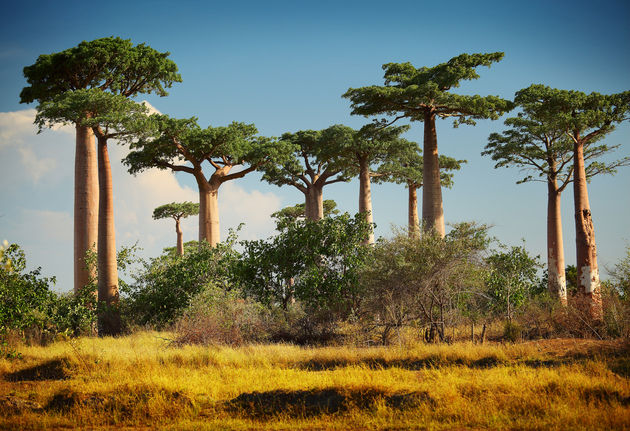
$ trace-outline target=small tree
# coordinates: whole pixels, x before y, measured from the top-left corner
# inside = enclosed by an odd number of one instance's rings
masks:
[[[173,203],[163,205],[154,209],[153,214],[153,219],[158,219],[171,218],[175,220],[175,228],[177,235],[177,252],[179,256],[183,256],[184,250],[183,236],[180,224],[180,220],[189,216],[198,215],[199,211],[199,204],[190,202],[177,203],[173,202]]]
[[[285,309],[292,300],[299,300],[313,312],[335,309],[346,313],[358,302],[359,294],[358,271],[367,254],[367,248],[361,244],[369,228],[363,217],[357,214],[353,219],[346,213],[337,217],[327,217],[319,221],[299,220],[279,226],[280,234],[267,240],[247,241],[242,243],[244,249],[242,258],[235,270],[235,281],[242,285],[245,291],[261,302],[270,306],[279,306]]]
[[[283,226],[288,223],[292,223],[306,218],[305,204],[296,204],[296,205],[284,208],[271,214],[272,218],[276,219],[278,225]],[[333,200],[323,200],[323,211],[324,217],[339,215],[336,202]]]
[[[538,256],[532,257],[523,246],[513,246],[505,251],[494,251],[486,260],[490,268],[486,283],[491,302],[491,306],[505,316],[508,322],[511,323],[516,309],[524,304],[531,295],[539,286],[537,271],[541,267]]]
[[[482,253],[488,245],[487,227],[468,223],[457,224],[444,238],[436,231],[430,231],[419,237],[400,234],[389,240],[378,241],[373,250],[370,260],[364,265],[360,280],[365,290],[361,307],[361,317],[376,327],[381,328],[383,343],[387,341],[392,330],[411,325],[421,325],[427,327],[426,337],[428,341],[444,340],[449,313],[456,308],[458,297],[471,290],[481,288],[483,281],[483,260]]]
[[[461,80],[478,79],[476,68],[483,65],[488,67],[503,58],[503,52],[486,54],[463,54],[437,66],[416,68],[409,63],[390,63],[383,65],[385,85],[350,89],[342,96],[351,100],[352,114],[368,116],[375,115],[390,115],[395,117],[392,123],[402,118],[424,122],[424,158],[423,162],[424,184],[422,215],[424,228],[428,230],[435,229],[444,237],[445,231],[440,176],[440,170],[435,123],[436,118],[455,118],[454,125],[465,124],[475,124],[476,119],[495,119],[512,108],[512,103],[496,96],[471,96],[454,94],[449,91],[459,86]]]

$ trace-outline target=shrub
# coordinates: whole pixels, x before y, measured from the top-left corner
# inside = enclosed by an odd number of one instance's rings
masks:
[[[209,283],[202,291],[193,298],[189,307],[175,323],[176,342],[180,344],[217,344],[240,345],[246,343],[266,341],[269,337],[268,324],[266,317],[267,313],[263,306],[248,298],[244,298],[238,290],[226,290]]]
[[[269,240],[249,241],[243,242],[244,251],[241,259],[234,268],[233,281],[242,287],[244,292],[270,307],[280,306],[286,310],[292,301],[299,301],[311,313],[319,313],[346,314],[358,300],[359,290],[359,270],[367,255],[368,247],[362,244],[368,233],[369,226],[361,215],[350,217],[347,213],[337,217],[328,217],[316,222],[308,220],[285,221],[278,226],[280,233]]]
[[[380,240],[374,247],[368,264],[364,266],[360,279],[365,288],[365,295],[360,310],[360,318],[366,325],[381,329],[383,343],[387,342],[393,330],[399,330],[405,326],[428,325],[427,340],[445,339],[444,328],[452,311],[458,304],[459,298],[478,288],[482,285],[483,264],[482,253],[488,245],[487,228],[468,223],[455,226],[453,230],[443,238],[436,232],[424,233],[420,238],[399,234],[391,240]]]
[[[151,325],[157,328],[163,328],[173,323],[189,306],[194,297],[201,293],[205,286],[211,284],[228,290],[228,274],[237,254],[232,248],[233,241],[226,244],[220,244],[213,248],[205,242],[198,247],[181,256],[167,252],[159,257],[143,262],[144,270],[135,276],[134,282],[129,285],[121,286],[121,292],[126,296],[122,305],[124,318],[132,324],[143,325]]]

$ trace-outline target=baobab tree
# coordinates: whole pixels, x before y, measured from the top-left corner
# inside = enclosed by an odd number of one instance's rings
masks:
[[[538,181],[546,183],[548,203],[547,208],[547,251],[548,289],[563,305],[567,305],[567,292],[561,216],[561,194],[573,180],[573,142],[566,132],[555,123],[555,118],[540,114],[531,103],[539,97],[540,88],[530,87],[521,91],[515,100],[516,105],[524,109],[518,116],[506,119],[505,125],[511,127],[502,133],[492,133],[482,155],[489,155],[496,163],[495,168],[514,166],[534,173],[521,178],[516,184]],[[591,161],[585,168],[585,177],[588,182],[595,175],[603,173],[611,174],[616,172],[616,168],[630,163],[630,159],[626,158],[607,163],[594,160],[619,146],[595,145],[596,140],[592,139],[584,145],[583,155],[584,161]]]
[[[182,218],[187,218],[187,217],[199,214],[199,203],[188,202],[178,203],[173,202],[173,203],[162,205],[154,209],[153,214],[153,219],[159,219],[172,218],[175,222],[175,228],[177,235],[177,254],[182,257],[184,253],[183,233],[181,229],[180,222]]]
[[[380,165],[374,175],[374,181],[378,183],[389,182],[393,182],[399,184],[405,184],[408,190],[408,228],[409,236],[418,236],[420,232],[419,227],[417,192],[423,185],[423,162],[422,151],[417,143],[408,141],[404,151],[400,152],[396,158],[391,158]],[[449,188],[453,186],[453,175],[452,171],[460,169],[462,164],[467,160],[459,160],[443,155],[439,155],[440,173],[440,181],[442,186]]]
[[[529,116],[543,120],[565,133],[572,143],[574,205],[576,237],[576,259],[578,290],[585,298],[590,316],[596,320],[602,319],[603,315],[594,226],[589,203],[587,184],[588,177],[584,159],[589,146],[614,130],[615,125],[630,119],[630,91],[611,95],[604,95],[597,93],[586,94],[578,91],[560,90],[541,85],[533,85],[516,93],[516,100]]]
[[[289,152],[287,143],[264,137],[255,136],[258,132],[254,125],[234,122],[224,127],[210,127],[203,129],[198,125],[196,118],[184,119],[174,119],[164,115],[153,114],[150,119],[154,137],[140,139],[130,145],[132,150],[123,161],[129,168],[129,172],[133,174],[154,167],[161,169],[169,169],[175,172],[185,172],[194,176],[198,186],[200,200],[199,205],[199,242],[207,241],[213,248],[220,240],[218,194],[220,186],[226,182],[240,178],[270,162],[284,159]],[[207,177],[203,170],[204,161],[208,163],[215,171]],[[243,165],[242,169],[236,172],[231,171],[239,165]]]
[[[305,195],[305,212],[307,220],[321,220],[324,214],[323,201],[323,190],[324,186],[339,182],[345,182],[350,181],[352,175],[347,170],[347,164],[343,156],[347,146],[352,142],[355,131],[349,127],[341,125],[335,125],[321,131],[308,130],[282,134],[280,141],[286,143],[292,151],[289,158],[283,160],[279,163],[270,163],[263,166],[263,179],[270,183],[278,186],[292,185]]]
[[[409,126],[385,127],[382,123],[376,122],[364,126],[352,134],[352,139],[344,146],[346,163],[348,172],[359,176],[359,213],[363,214],[370,228],[369,234],[365,242],[369,244],[374,244],[373,214],[371,196],[371,179],[374,174],[372,170],[375,165],[396,158],[398,154],[405,152],[409,142],[399,138],[400,134],[408,130]]]
[[[460,95],[449,92],[453,88],[458,87],[461,80],[471,80],[479,77],[475,69],[480,66],[488,66],[503,59],[503,52],[486,54],[463,54],[437,66],[416,68],[411,63],[389,63],[383,65],[385,85],[349,89],[343,96],[351,100],[352,114],[367,116],[386,115],[394,117],[390,124],[403,118],[424,123],[423,165],[424,183],[422,213],[423,225],[426,230],[436,229],[443,238],[445,232],[444,218],[440,180],[440,170],[435,122],[436,118],[453,118],[455,128],[460,124],[474,125],[476,119],[495,119],[512,108],[512,103],[496,96]]]
[[[138,138],[142,131],[141,125],[147,121],[148,108],[144,105],[136,103],[122,95],[113,94],[96,89],[68,91],[40,104],[36,118],[36,122],[41,128],[55,124],[76,124],[89,127],[97,138],[98,160],[98,190],[99,204],[98,211],[97,258],[98,302],[101,307],[98,318],[98,335],[118,335],[121,330],[120,316],[117,309],[119,293],[118,284],[113,199],[113,186],[108,148],[108,140],[115,139],[122,141]]]
[[[23,72],[28,84],[20,93],[20,103],[45,102],[65,92],[83,89],[93,89],[129,97],[142,93],[154,93],[164,97],[168,94],[165,89],[171,87],[173,82],[182,82],[175,63],[167,58],[169,53],[161,53],[144,44],[133,46],[130,40],[110,37],[81,43],[77,46],[57,53],[39,56],[35,63],[24,68]],[[90,275],[84,260],[86,253],[97,243],[98,203],[98,182],[97,155],[94,143],[94,135],[91,127],[77,121],[76,126],[75,155],[74,216],[74,292],[87,285]]]

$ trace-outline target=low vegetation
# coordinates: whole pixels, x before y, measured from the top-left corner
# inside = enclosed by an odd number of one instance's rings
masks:
[[[20,345],[20,358],[0,358],[0,426],[4,429],[30,429],[76,427],[119,428],[214,429],[449,429],[455,426],[476,429],[623,429],[630,421],[630,363],[627,344],[617,341],[555,339],[517,344],[417,344],[382,347],[334,347],[306,348],[285,344],[240,346],[176,346],[171,333],[139,332],[126,337],[62,339],[46,347]]]

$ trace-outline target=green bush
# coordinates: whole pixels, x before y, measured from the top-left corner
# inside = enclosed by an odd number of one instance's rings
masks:
[[[190,305],[194,297],[201,293],[206,286],[213,285],[227,290],[229,286],[228,279],[230,268],[238,255],[231,247],[233,241],[226,244],[220,244],[213,248],[205,242],[195,249],[190,250],[183,256],[179,256],[168,251],[156,258],[143,262],[143,269],[134,276],[135,280],[130,285],[121,285],[121,291],[125,296],[121,304],[124,319],[132,325],[150,325],[159,329],[169,326],[179,318]]]

